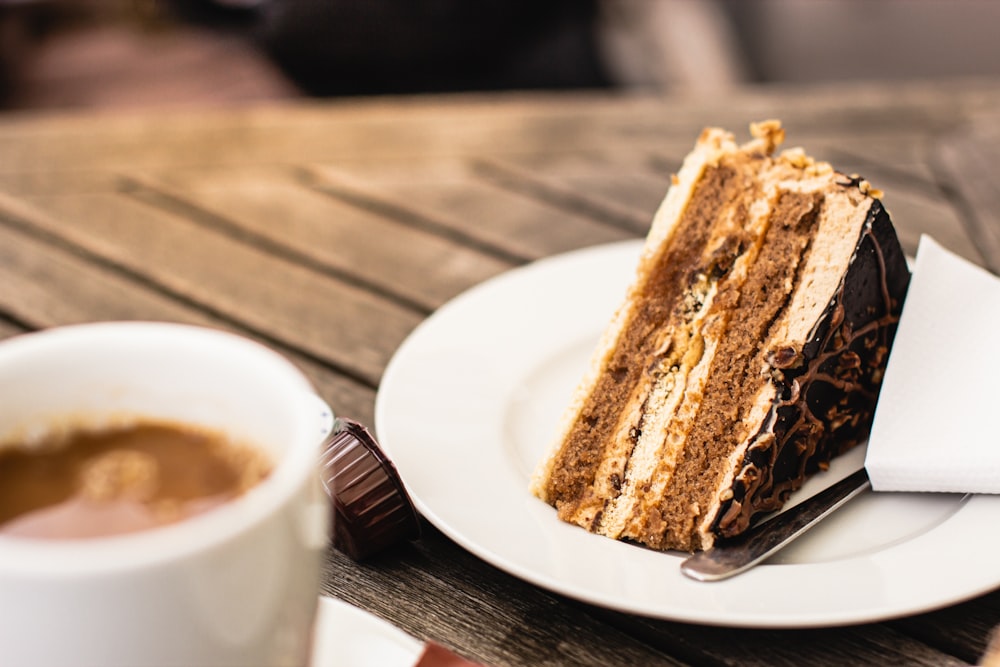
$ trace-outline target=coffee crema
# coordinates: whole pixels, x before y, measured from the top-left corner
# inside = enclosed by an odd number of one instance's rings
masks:
[[[153,421],[140,421],[130,424],[98,430],[77,430],[29,444],[9,445],[0,450],[0,535],[55,539],[89,538],[135,532],[169,524],[208,511],[242,494],[268,476],[273,466],[266,454],[252,445],[235,442],[223,433],[181,423]]]

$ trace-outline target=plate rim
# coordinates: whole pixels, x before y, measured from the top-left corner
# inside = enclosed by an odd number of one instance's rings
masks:
[[[495,550],[471,537],[431,503],[397,459],[396,464],[405,485],[420,513],[443,533],[472,554],[510,574],[549,591],[604,608],[658,619],[731,627],[758,628],[798,628],[829,627],[885,620],[920,613],[962,602],[1000,587],[1000,560],[974,563],[989,570],[949,592],[914,596],[909,599],[848,609],[809,612],[758,610],[753,614],[739,610],[727,611],[677,608],[668,605],[640,603],[599,590],[586,590]],[[418,325],[402,343],[386,367],[376,396],[375,425],[381,444],[391,458],[398,459],[401,452],[392,415],[402,383],[414,382],[404,376],[408,365],[437,327],[448,325],[450,318],[460,317],[469,304],[492,296],[491,292],[515,289],[532,278],[564,271],[572,273],[609,263],[623,269],[625,255],[637,257],[643,241],[636,239],[588,247],[550,256],[507,271],[474,286],[453,298]],[[869,554],[816,563],[763,565],[728,582],[692,583],[714,593],[757,580],[760,587],[775,585],[775,569],[780,567],[800,581],[804,577],[827,577],[845,568],[850,570],[853,560],[889,570],[888,584],[899,585],[899,571],[919,571],[948,565],[947,554],[936,548],[930,556],[926,543],[954,539],[955,525],[980,522],[996,515],[999,497],[973,496],[940,524],[912,537]],[[649,551],[592,534],[559,521],[552,510],[531,495],[525,483],[522,494],[551,511],[553,526],[566,526],[596,543]],[[657,556],[680,563],[679,555],[656,553]],[[898,567],[894,561],[910,559],[905,568]],[[622,277],[621,294],[625,291],[628,275]],[[945,571],[969,570],[967,562],[961,567]],[[974,552],[990,551],[977,544]],[[912,581],[914,588],[922,582]],[[500,435],[496,439],[503,446]]]

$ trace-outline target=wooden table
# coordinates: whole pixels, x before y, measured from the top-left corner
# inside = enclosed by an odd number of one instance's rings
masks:
[[[715,99],[597,94],[513,95],[344,101],[194,112],[80,113],[0,116],[0,336],[95,319],[161,319],[223,327],[262,340],[298,361],[336,411],[372,425],[374,400],[384,368],[403,338],[436,308],[474,284],[549,254],[643,235],[674,171],[704,125],[722,125],[746,139],[749,120],[783,118],[789,139],[848,172],[860,172],[882,190],[907,251],[913,253],[920,233],[932,233],[943,245],[996,271],[1000,268],[1000,221],[995,184],[1000,81],[925,85],[849,85],[806,89],[750,88]],[[1000,592],[914,617],[843,628],[800,630],[736,630],[643,619],[588,606],[529,585],[476,559],[427,524],[421,540],[359,565],[331,549],[326,564],[324,592],[369,610],[420,638],[436,640],[471,658],[493,665],[868,664],[953,665],[977,662],[1000,618]],[[964,165],[963,156],[982,162],[986,172]]]

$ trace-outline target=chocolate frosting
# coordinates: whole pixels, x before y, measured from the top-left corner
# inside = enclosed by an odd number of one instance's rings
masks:
[[[800,487],[808,475],[827,467],[831,458],[863,441],[869,433],[882,377],[910,278],[905,259],[888,216],[879,200],[873,202],[847,270],[836,292],[801,350],[788,347],[771,350],[769,360],[776,397],[759,431],[753,435],[732,484],[732,497],[721,504],[710,529],[719,537],[732,537],[745,531],[757,515],[779,509],[793,491]],[[855,179],[840,185],[857,188],[860,182]]]

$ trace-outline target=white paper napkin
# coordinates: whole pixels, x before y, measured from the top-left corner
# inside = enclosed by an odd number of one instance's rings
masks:
[[[902,491],[1000,493],[1000,278],[945,250],[928,236],[921,238],[911,281],[880,394],[866,456],[865,465],[875,491]]]

